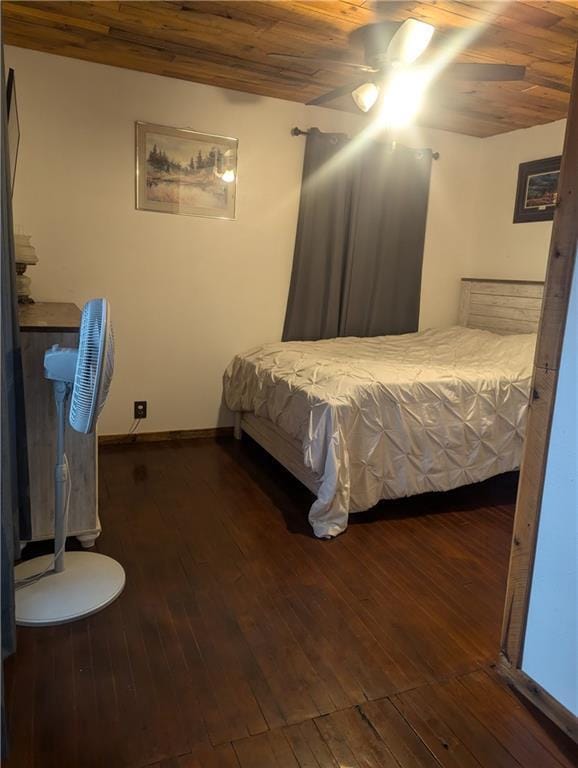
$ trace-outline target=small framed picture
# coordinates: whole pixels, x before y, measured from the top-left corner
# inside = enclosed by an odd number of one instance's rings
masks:
[[[513,222],[516,223],[552,220],[557,203],[558,185],[560,172],[561,156],[557,156],[520,164],[519,168],[517,190]]]
[[[175,128],[138,122],[136,126],[136,208],[142,210],[235,220],[237,181],[237,139],[201,133],[192,130]]]

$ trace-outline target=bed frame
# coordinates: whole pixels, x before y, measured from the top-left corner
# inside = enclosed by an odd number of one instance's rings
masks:
[[[537,332],[539,326],[544,283],[536,281],[524,281],[463,278],[461,282],[461,291],[458,324],[464,327],[480,329],[505,334]],[[240,440],[244,431],[259,444],[312,492],[316,495],[321,479],[303,464],[302,446],[299,441],[290,436],[269,420],[244,411],[235,415],[234,436]]]
[[[461,292],[458,325],[465,327],[482,329],[504,334],[521,333],[537,333],[539,325],[544,283],[535,281],[494,280],[490,279],[463,278],[461,282]]]

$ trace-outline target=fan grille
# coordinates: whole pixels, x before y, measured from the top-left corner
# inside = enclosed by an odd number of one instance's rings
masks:
[[[114,367],[114,339],[110,319],[108,302],[104,299],[93,299],[85,304],[82,314],[78,357],[71,401],[69,421],[72,427],[79,432],[88,433],[93,431],[98,417],[107,398]]]

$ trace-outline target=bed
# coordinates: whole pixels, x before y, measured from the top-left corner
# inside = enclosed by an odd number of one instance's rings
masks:
[[[333,537],[346,530],[349,514],[369,509],[381,500],[451,489],[519,468],[530,391],[534,348],[540,313],[543,286],[542,282],[462,279],[459,326],[394,336],[264,344],[233,359],[224,376],[225,402],[236,414],[235,437],[247,433],[316,495],[308,516],[315,535],[321,538]]]

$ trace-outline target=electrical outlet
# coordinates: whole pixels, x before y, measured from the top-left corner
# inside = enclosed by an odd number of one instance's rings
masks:
[[[134,419],[145,419],[147,416],[147,401],[134,401]]]

